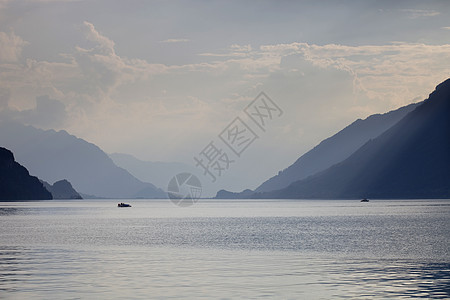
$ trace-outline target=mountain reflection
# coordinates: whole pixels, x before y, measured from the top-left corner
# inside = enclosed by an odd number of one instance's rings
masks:
[[[21,214],[26,209],[23,209],[15,207],[0,207],[0,216],[12,215]]]
[[[343,298],[436,298],[448,298],[450,294],[450,264],[423,261],[384,259],[352,259],[342,257],[336,260],[310,257],[287,252],[280,257],[273,253],[274,257],[266,256],[263,251],[261,255],[254,253],[250,259],[247,255],[246,264],[258,265],[263,261],[273,262],[279,273],[290,278],[292,292],[312,289],[320,289],[322,294],[336,299]],[[121,268],[131,276],[136,276],[136,272],[142,275],[170,280],[165,274],[156,273],[143,266],[164,267],[167,263],[166,259],[174,259],[174,256],[165,257],[167,250],[144,250],[153,253],[147,257],[135,250],[118,253],[114,251],[79,250],[63,248],[45,249],[37,247],[28,248],[1,246],[0,251],[0,291],[9,291],[19,295],[37,287],[48,287],[41,291],[61,288],[74,283],[88,292],[98,292],[114,287],[103,284],[100,291],[96,291],[95,285],[87,285],[81,284],[92,281],[115,282],[108,273],[102,273],[100,261],[106,262],[112,266]],[[205,268],[214,270],[224,257],[206,260]],[[178,262],[188,269],[194,267],[192,260],[184,260]],[[313,288],[309,286],[311,276],[318,276],[317,284]],[[265,279],[265,272],[258,275],[259,280],[273,280],[272,276]],[[153,257],[160,257],[162,261],[155,261]],[[202,279],[202,274],[195,274],[198,279]],[[149,285],[147,292],[155,288]],[[233,259],[243,259],[244,257],[237,257]],[[140,257],[139,263],[135,260]]]

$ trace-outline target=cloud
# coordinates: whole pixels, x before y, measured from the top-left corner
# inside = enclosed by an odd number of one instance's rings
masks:
[[[296,55],[299,60],[308,60],[315,68],[343,70],[352,76],[355,96],[367,97],[393,107],[407,103],[443,79],[449,67],[442,63],[450,60],[450,45],[433,45],[406,43],[395,43],[387,45],[369,45],[353,46],[334,44],[319,45],[306,43],[297,43],[264,45],[254,49],[249,45],[231,45],[225,52],[204,54],[205,61],[193,64],[167,66],[163,64],[152,64],[144,60],[122,57],[116,54],[114,41],[101,34],[92,23],[83,22],[83,31],[87,40],[93,42],[93,48],[77,47],[73,53],[64,55],[66,62],[52,62],[27,60],[26,64],[0,65],[0,79],[5,88],[10,90],[11,97],[19,109],[24,109],[33,103],[21,104],[18,98],[27,99],[31,95],[47,94],[57,99],[64,99],[71,111],[76,105],[82,110],[86,104],[124,102],[147,102],[151,99],[184,99],[188,96],[204,99],[211,105],[224,99],[233,99],[232,95],[243,88],[260,85],[273,74],[281,70],[300,75],[303,70],[287,65],[282,65],[283,58]],[[166,90],[165,96],[157,93],[162,90]],[[218,57],[220,60],[207,61]],[[243,97],[253,96],[248,94]]]
[[[151,64],[144,60],[126,58],[116,54],[114,41],[103,35],[90,22],[84,22],[83,29],[86,39],[93,42],[94,46],[89,49],[77,47],[74,53],[65,55],[67,62],[61,63],[30,60],[24,65],[0,66],[0,78],[7,88],[12,89],[11,97],[16,98],[29,88],[24,82],[33,82],[36,87],[28,93],[48,94],[59,99],[82,99],[94,103],[121,101],[127,97],[127,102],[146,101],[155,93],[150,89],[173,91],[158,98],[194,96],[201,99],[200,95],[211,98],[210,103],[215,100],[227,99],[241,87],[259,85],[273,73],[284,69],[295,73],[296,68],[281,65],[283,58],[295,55],[312,63],[316,68],[343,70],[353,77],[354,93],[394,106],[407,103],[424,90],[428,91],[430,86],[440,81],[448,69],[443,63],[450,60],[450,45],[433,45],[406,43],[395,43],[388,45],[369,45],[353,46],[334,44],[317,45],[306,43],[297,43],[266,45],[254,49],[249,45],[231,45],[226,52],[204,54],[206,61],[210,58],[221,58],[221,60],[207,61],[194,64],[167,66],[163,64]]]
[[[353,76],[355,93],[364,94],[371,99],[395,106],[405,104],[418,95],[426,96],[424,92],[432,89],[436,83],[440,82],[448,76],[450,69],[450,65],[445,63],[450,61],[450,45],[432,45],[409,43],[395,43],[388,45],[369,45],[353,46],[333,44],[318,45],[303,43],[292,43],[290,44],[270,45],[261,47],[261,52],[266,52],[268,56],[288,56],[298,53],[318,67],[344,70]]]
[[[8,108],[8,104],[10,97],[10,93],[9,89],[3,88],[1,88],[0,91],[0,111],[1,111]]]
[[[36,104],[35,108],[26,110],[18,110],[6,108],[0,112],[0,116],[2,120],[7,120],[18,121],[24,124],[33,125],[44,129],[61,128],[66,120],[66,108],[64,104],[57,100],[49,98],[47,95],[36,97]]]
[[[191,41],[188,39],[181,38],[177,39],[168,39],[160,41],[160,43],[178,43],[187,42]]]
[[[449,30],[450,30],[450,26],[445,26],[447,27],[443,27],[440,29]]]
[[[22,50],[28,43],[18,36],[14,34],[14,32],[7,33],[5,32],[0,32],[0,62],[17,62],[20,57]]]
[[[440,15],[440,12],[436,11],[437,10],[418,9],[401,9],[400,11],[407,14],[409,18],[415,19],[418,18],[434,17],[435,16]]]
[[[0,9],[4,9],[7,5],[9,1],[10,3],[10,0],[0,0]]]
[[[249,45],[242,45],[234,44],[230,46],[230,49],[236,52],[250,52],[252,49],[251,45],[247,44]]]
[[[77,47],[74,53],[65,55],[72,65],[77,71],[77,79],[72,81],[74,85],[72,88],[90,98],[95,102],[101,99],[110,97],[117,87],[134,82],[138,80],[144,80],[156,73],[163,73],[168,68],[161,64],[150,64],[144,60],[136,59],[129,59],[116,54],[114,41],[103,35],[97,30],[92,23],[84,22],[82,28],[85,35],[86,39],[94,43],[93,47],[88,49]]]
[[[83,22],[83,27],[87,40],[97,43],[97,45],[96,50],[106,55],[115,55],[115,53],[114,49],[115,43],[113,41],[106,37],[100,34],[95,28],[93,24],[86,21]]]
[[[252,49],[251,45],[243,45],[233,44],[227,49],[225,53],[202,53],[198,54],[198,56],[211,57],[216,57],[218,58],[223,57],[227,58],[236,57],[247,57],[251,55]]]

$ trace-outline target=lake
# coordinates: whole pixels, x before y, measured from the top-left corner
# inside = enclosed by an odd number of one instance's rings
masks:
[[[368,204],[357,201],[265,200],[201,200],[189,208],[179,208],[167,200],[119,200],[133,204],[131,208],[117,208],[117,200],[72,200],[64,201],[0,202],[0,299],[130,299],[181,298],[202,299],[221,298],[272,299],[409,298],[450,298],[450,200],[371,200]]]

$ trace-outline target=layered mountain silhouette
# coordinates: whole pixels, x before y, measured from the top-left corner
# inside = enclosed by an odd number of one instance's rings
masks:
[[[52,199],[51,193],[45,189],[45,188],[38,178],[30,175],[27,169],[15,161],[13,153],[6,148],[0,147],[0,200],[48,200]]]
[[[81,195],[72,187],[71,183],[64,179],[56,182],[52,185],[44,181],[42,181],[42,182],[44,186],[52,195],[53,199],[82,199]]]
[[[175,175],[187,172],[197,176],[199,178],[204,178],[203,170],[192,164],[177,162],[165,162],[145,161],[137,158],[130,154],[118,153],[109,154],[109,156],[117,166],[123,168],[140,180],[146,182],[150,182],[159,187],[167,188],[169,182]],[[202,188],[202,197],[213,197],[216,195],[218,188],[226,188],[230,189],[239,182],[244,182],[245,178],[240,174],[234,174],[220,179],[220,183],[213,184],[209,183],[204,185]]]
[[[379,136],[367,142],[345,160],[317,174],[291,184],[285,188],[275,191],[251,194],[251,198],[319,198],[332,199],[373,198],[450,198],[450,78],[437,86],[435,91],[430,94],[429,98],[398,122]]]
[[[141,160],[129,154],[117,153],[109,154],[109,156],[117,166],[125,169],[137,178],[145,182],[150,182],[159,187],[167,187],[168,184],[172,177],[181,172],[187,172],[194,173],[198,171],[194,166],[177,162],[157,162]]]
[[[410,112],[416,108],[420,103],[414,103],[384,114],[378,114],[372,115],[363,120],[359,119],[336,134],[331,137],[326,139],[314,148],[303,155],[292,165],[275,176],[271,178],[259,186],[255,191],[260,192],[270,191],[280,189],[286,187],[293,182],[303,179],[318,172],[322,171],[337,163],[342,161],[348,157],[368,141],[380,135],[399,121]]]
[[[127,171],[115,165],[111,159],[100,148],[93,144],[69,134],[65,131],[43,130],[13,122],[1,122],[0,127],[0,143],[13,150],[18,161],[27,167],[31,172],[47,182],[54,182],[64,178],[71,182],[74,188],[80,193],[107,198],[133,198],[137,197],[154,198],[166,197],[165,193],[152,184],[137,179]]]
[[[256,188],[254,192],[264,192],[282,189],[294,182],[308,177],[326,169],[337,163],[341,162],[347,158],[367,142],[384,132],[398,122],[410,112],[419,106],[422,103],[414,103],[384,114],[378,114],[372,115],[363,120],[359,119],[334,135],[324,140],[315,147],[300,157],[296,162],[273,177],[269,179]],[[251,190],[247,190],[237,193],[222,190],[217,193],[216,198],[246,198],[253,194]]]

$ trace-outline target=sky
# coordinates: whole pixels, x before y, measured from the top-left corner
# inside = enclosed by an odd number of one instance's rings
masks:
[[[129,153],[143,160],[194,163],[193,157],[199,155],[211,141],[235,160],[214,185],[236,191],[255,187],[291,164],[302,154],[357,119],[384,112],[425,99],[437,84],[450,76],[450,1],[127,1],[97,0],[89,1],[10,1],[0,0],[0,119],[13,119],[45,129],[63,129],[100,147],[107,153]],[[259,136],[239,157],[234,156],[218,136],[238,116]],[[262,131],[245,113],[244,109],[263,91],[281,110]]]

